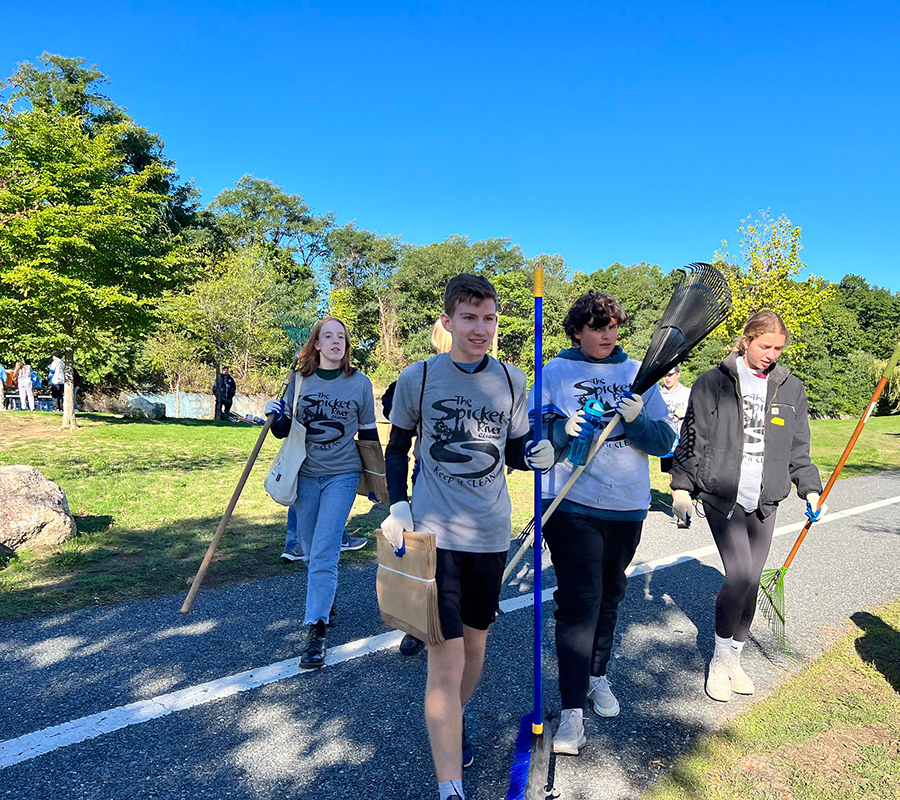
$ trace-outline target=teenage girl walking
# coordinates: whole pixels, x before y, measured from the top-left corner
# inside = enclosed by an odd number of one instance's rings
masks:
[[[692,390],[672,468],[673,510],[685,522],[694,511],[692,496],[701,501],[727,576],[717,599],[715,613],[715,648],[706,684],[706,691],[714,700],[729,701],[732,692],[752,695],[755,686],[740,664],[740,658],[755,611],[760,578],[771,544],[778,504],[788,496],[793,481],[799,496],[807,500],[807,513],[814,522],[821,512],[817,509],[822,486],[817,468],[811,463],[807,397],[801,381],[776,362],[788,341],[788,331],[778,313],[766,309],[753,315],[745,324],[737,349],[718,366],[699,377]]]

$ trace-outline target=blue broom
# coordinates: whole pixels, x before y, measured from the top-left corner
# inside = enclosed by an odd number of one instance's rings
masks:
[[[548,793],[547,781],[549,772],[550,746],[544,728],[542,697],[542,648],[541,643],[542,621],[542,548],[541,544],[542,488],[542,473],[535,470],[534,477],[534,689],[533,709],[522,718],[516,742],[516,748],[510,774],[510,784],[505,800],[545,800]],[[535,442],[542,438],[542,381],[543,269],[536,267],[534,275],[535,315],[535,367],[534,398]]]

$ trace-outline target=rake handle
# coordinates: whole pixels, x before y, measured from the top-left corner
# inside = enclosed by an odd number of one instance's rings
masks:
[[[900,344],[899,342],[881,377],[865,410],[847,444],[834,470],[822,491],[817,509],[822,506],[836,481],[872,412],[900,358]],[[808,520],[801,531],[786,559],[782,568],[782,572],[788,569],[811,527],[812,522]]]
[[[541,517],[541,524],[545,525],[571,488],[589,464],[621,418],[619,414],[614,414],[604,430],[590,449],[584,465],[576,467],[564,486]],[[505,583],[534,540],[533,530],[526,538],[504,571],[501,582]]]

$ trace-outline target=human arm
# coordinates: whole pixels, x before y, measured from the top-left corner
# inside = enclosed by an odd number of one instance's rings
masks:
[[[702,375],[692,388],[685,416],[682,422],[678,444],[675,449],[671,474],[671,489],[683,489],[693,494],[699,483],[699,470],[710,436],[709,421],[716,406],[716,400],[710,387],[711,381]],[[700,408],[706,408],[707,412],[699,417],[696,412]]]
[[[404,550],[403,531],[413,529],[413,523],[407,490],[409,456],[415,431],[392,425],[388,444],[385,450],[385,467],[390,507],[390,514],[382,523],[382,532],[400,556]]]
[[[801,384],[800,389],[800,396],[796,406],[789,469],[791,479],[797,488],[798,495],[802,498],[807,499],[811,493],[822,494],[822,484],[818,469],[811,461],[810,454],[810,442],[811,438],[808,414],[808,402],[805,392]]]

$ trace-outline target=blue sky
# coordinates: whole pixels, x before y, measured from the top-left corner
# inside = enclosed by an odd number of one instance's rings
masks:
[[[809,271],[835,281],[852,271],[894,291],[900,290],[900,239],[898,222],[900,56],[900,5],[895,2],[792,2],[472,3],[233,2],[103,2],[79,4],[52,2],[7,5],[0,35],[0,74],[45,51],[84,57],[112,78],[109,95],[164,140],[183,177],[194,179],[207,201],[246,172],[269,178],[288,191],[302,193],[315,210],[422,245],[454,235],[512,237],[528,254],[561,253],[572,268],[590,271],[617,261],[658,263],[666,269],[710,257],[724,238],[735,253],[739,220],[764,208],[801,226]]]

